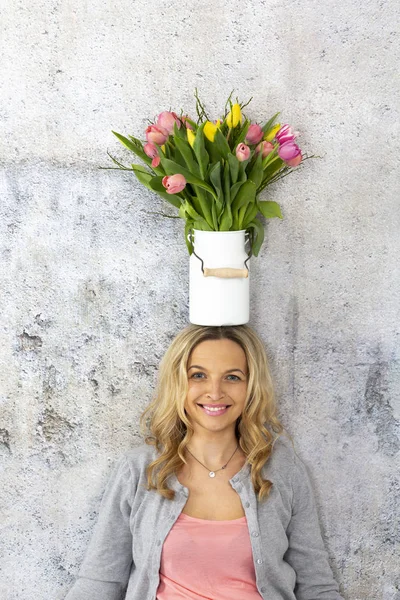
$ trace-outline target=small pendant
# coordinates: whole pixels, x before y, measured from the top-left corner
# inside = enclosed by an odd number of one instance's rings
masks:
[[[214,478],[215,476],[215,472],[211,471],[210,473],[209,471],[209,476],[210,478]]]

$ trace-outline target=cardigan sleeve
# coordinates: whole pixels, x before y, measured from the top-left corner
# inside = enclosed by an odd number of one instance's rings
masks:
[[[297,600],[344,600],[339,593],[338,585],[333,576],[321,533],[314,495],[308,473],[304,464],[296,454],[292,476],[292,486],[293,494],[291,519],[286,532],[289,543],[284,559],[292,566],[296,573],[296,583],[294,591]]]
[[[114,469],[105,489],[100,506],[98,518],[76,582],[67,595],[65,600],[123,600],[132,566],[132,537],[130,527],[130,522],[132,491],[131,471],[124,455],[118,462]]]

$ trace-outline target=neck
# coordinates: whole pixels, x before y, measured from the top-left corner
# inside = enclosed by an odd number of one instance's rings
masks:
[[[218,435],[208,432],[201,434],[195,432],[192,437],[188,445],[189,449],[197,459],[206,465],[211,469],[216,469],[220,467],[229,460],[232,454],[238,445],[238,441],[235,436],[234,432],[219,432]]]

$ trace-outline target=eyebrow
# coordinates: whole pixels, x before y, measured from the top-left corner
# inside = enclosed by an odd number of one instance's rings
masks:
[[[244,375],[244,376],[246,375],[241,369],[237,368],[232,368],[234,369],[230,369],[224,372],[224,374],[236,371],[238,371]],[[188,371],[193,368],[201,369],[202,370],[206,371],[208,370],[203,367],[198,365],[191,365],[188,369]]]

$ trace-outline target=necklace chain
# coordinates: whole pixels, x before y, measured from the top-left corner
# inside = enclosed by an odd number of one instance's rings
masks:
[[[233,453],[225,465],[224,465],[220,468],[214,471],[212,471],[198,459],[191,452],[187,446],[186,448],[187,450],[196,461],[204,467],[206,468],[209,473],[209,478],[214,478],[216,473],[217,472],[226,468],[226,467],[235,454],[239,447],[238,443]]]

